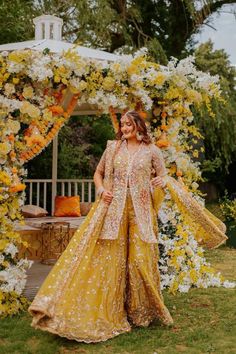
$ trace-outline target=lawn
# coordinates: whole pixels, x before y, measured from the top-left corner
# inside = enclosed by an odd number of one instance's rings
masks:
[[[211,288],[209,289],[193,289],[187,294],[170,295],[166,291],[164,294],[166,303],[174,317],[175,323],[172,328],[166,328],[155,322],[149,328],[134,328],[131,333],[122,335],[100,344],[86,344],[68,340],[30,327],[30,316],[25,314],[1,320],[0,333],[0,354],[55,354],[100,353],[104,354],[111,353],[164,354],[187,353],[214,353],[221,354],[236,353],[236,289]],[[222,248],[207,252],[207,259],[229,280],[236,280],[236,249]]]

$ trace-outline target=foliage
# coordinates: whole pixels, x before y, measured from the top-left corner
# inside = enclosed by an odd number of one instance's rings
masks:
[[[225,219],[225,220],[230,221],[236,221],[236,199],[229,199],[229,197],[226,192],[224,197],[220,200],[220,208]]]
[[[58,146],[58,178],[87,178],[92,177],[96,166],[102,153],[105,148],[106,141],[114,138],[114,132],[110,120],[107,116],[102,117],[90,116],[79,116],[77,117],[72,117],[64,127],[63,126],[59,133]],[[28,178],[44,178],[51,178],[52,173],[51,169],[52,163],[52,142],[45,150],[26,165],[28,172]]]
[[[14,0],[14,7],[13,2],[6,0],[2,0],[0,3],[0,21],[1,25],[0,38],[0,43],[2,44],[14,42],[27,40],[32,38],[34,34],[32,18],[32,8],[34,1],[28,0]]]
[[[107,116],[102,117],[93,117],[75,117],[70,120],[67,126],[64,127],[60,133],[59,138],[59,161],[58,159],[60,178],[73,178],[92,177],[97,164],[102,152],[105,148],[105,144],[107,140],[114,138],[114,132],[110,121]],[[67,159],[69,155],[71,159]]]
[[[195,121],[204,136],[205,154],[205,160],[202,167],[205,172],[205,176],[213,180],[215,175],[216,183],[220,186],[224,177],[224,174],[232,160],[236,151],[235,139],[236,133],[236,95],[235,82],[236,73],[235,68],[231,66],[227,54],[222,50],[213,50],[213,44],[210,40],[208,42],[199,46],[195,52],[196,62],[196,66],[201,70],[205,72],[209,72],[213,75],[219,75],[220,80],[222,100],[213,101],[211,106],[212,108],[212,117],[210,118],[206,108],[194,113]],[[223,178],[218,178],[220,174]]]

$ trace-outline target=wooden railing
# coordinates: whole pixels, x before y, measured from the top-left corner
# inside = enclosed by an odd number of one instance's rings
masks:
[[[45,209],[50,213],[52,212],[52,207],[54,204],[52,198],[52,179],[27,179],[23,182],[26,184],[26,197],[25,204],[33,204],[41,207]],[[95,199],[95,187],[94,183],[92,179],[58,179],[56,185],[56,195],[65,196],[72,196],[79,195],[81,202],[93,202]]]

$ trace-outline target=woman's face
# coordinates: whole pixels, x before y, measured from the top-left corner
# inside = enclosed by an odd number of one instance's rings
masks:
[[[124,115],[121,119],[121,131],[125,139],[131,139],[136,137],[136,129],[132,121],[128,116]]]

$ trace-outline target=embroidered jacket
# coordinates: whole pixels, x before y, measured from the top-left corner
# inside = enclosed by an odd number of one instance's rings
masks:
[[[153,144],[149,144],[141,143],[138,149],[135,153],[130,154],[128,150],[126,140],[121,142],[115,141],[108,141],[107,147],[103,154],[99,163],[97,169],[104,177],[103,183],[105,188],[113,192],[113,199],[108,208],[101,233],[99,238],[106,239],[117,239],[120,222],[123,214],[128,186],[129,186],[135,213],[136,219],[140,232],[140,236],[143,241],[150,243],[157,243],[157,237],[152,219],[152,214],[153,210],[150,181],[154,174],[162,177],[167,174],[164,163],[161,151]]]

